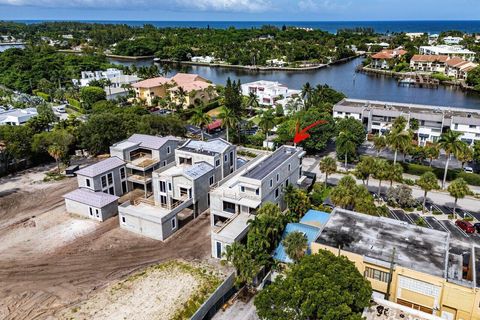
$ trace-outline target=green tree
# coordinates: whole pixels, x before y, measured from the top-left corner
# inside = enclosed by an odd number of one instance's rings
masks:
[[[362,313],[365,307],[369,306],[372,292],[371,285],[357,269],[353,263],[343,256],[336,256],[330,252],[321,250],[318,254],[303,257],[299,262],[286,271],[286,275],[277,277],[274,282],[259,293],[255,298],[254,302],[258,315],[261,319],[274,320],[307,319],[325,320],[330,319],[341,319],[358,320],[362,319]]]
[[[356,152],[357,146],[355,141],[356,137],[352,133],[348,131],[343,131],[339,133],[339,134],[336,140],[336,149],[337,157],[344,160],[345,166],[345,170],[348,171],[347,165],[349,156],[351,158],[356,156]]]
[[[361,145],[365,140],[366,134],[365,129],[363,125],[360,121],[355,119],[351,117],[350,117],[339,120],[336,125],[337,132],[341,133],[342,132],[349,132],[353,135],[354,141],[357,147]]]
[[[304,233],[297,231],[295,231],[288,234],[282,242],[283,246],[285,247],[285,251],[289,257],[291,259],[295,262],[298,262],[305,254],[308,247],[308,241]]]
[[[87,109],[91,108],[95,102],[102,100],[106,100],[106,94],[103,88],[90,86],[88,86],[80,89],[80,97]]]
[[[462,199],[467,195],[471,194],[471,192],[467,183],[463,178],[458,178],[456,179],[450,183],[447,189],[450,194],[454,199],[454,204],[453,213],[455,219],[456,217],[456,211],[458,199]]]
[[[426,156],[429,160],[429,166],[431,167],[434,159],[438,159],[440,152],[439,148],[437,144],[433,144],[425,147],[425,154]]]
[[[462,169],[464,168],[465,164],[473,160],[473,150],[465,143],[463,147],[458,153],[456,156],[457,160],[461,162]]]
[[[464,143],[460,139],[461,133],[455,131],[449,130],[442,134],[438,142],[438,146],[445,151],[446,155],[446,160],[443,179],[442,184],[442,189],[445,189],[446,182],[448,169],[451,155],[457,155],[464,147]]]
[[[311,203],[309,197],[305,191],[298,188],[294,188],[292,184],[290,184],[284,188],[284,199],[291,214],[297,222],[311,207]]]
[[[373,142],[374,144],[374,149],[375,147],[377,158],[380,154],[382,150],[383,151],[387,146],[387,142],[385,136],[381,135],[376,135],[374,138]]]
[[[417,184],[424,192],[424,197],[422,207],[422,212],[425,213],[425,205],[427,197],[427,193],[432,190],[438,190],[440,187],[436,176],[433,172],[427,171],[417,180]]]
[[[55,159],[57,166],[57,170],[59,174],[60,172],[60,166],[59,161],[62,156],[64,156],[64,150],[62,150],[62,148],[56,144],[54,144],[48,147],[48,151],[49,155]]]
[[[394,181],[398,182],[402,182],[403,180],[403,167],[399,164],[388,164],[387,167],[387,180],[391,181],[390,182],[390,187],[392,187]]]
[[[239,121],[239,120],[237,116],[232,110],[225,107],[223,107],[218,115],[218,119],[222,120],[222,126],[226,128],[226,138],[229,143],[229,129],[234,128],[238,125]]]
[[[362,158],[361,158],[360,162],[356,165],[354,172],[355,177],[362,180],[363,184],[368,188],[370,175],[371,176],[373,173],[375,159],[371,157],[366,156]]]
[[[268,134],[271,129],[275,126],[275,117],[272,109],[268,109],[268,110],[261,113],[260,122],[259,121],[259,126],[265,134],[266,136],[266,140],[268,140]]]
[[[194,108],[194,112],[192,115],[190,119],[191,124],[199,127],[201,131],[201,139],[203,142],[204,138],[204,130],[206,126],[210,123],[212,119],[211,118],[208,114],[203,111],[203,108]]]
[[[227,248],[224,256],[227,261],[232,264],[236,271],[236,277],[235,281],[237,286],[241,286],[241,285],[246,283],[247,287],[251,287],[254,279],[260,270],[261,266],[255,258],[250,250],[245,247],[246,246],[238,242],[234,242],[229,246]]]
[[[357,187],[355,179],[349,175],[345,175],[347,176],[342,177],[339,182],[337,186],[333,188],[330,194],[330,198],[333,204],[340,207],[344,209],[353,208],[355,204],[357,193]]]
[[[378,188],[378,196],[380,199],[382,187],[381,186],[382,181],[386,180],[388,177],[388,171],[387,173],[388,167],[388,163],[386,160],[377,158],[374,163],[373,170],[373,177],[379,181]]]
[[[328,176],[331,174],[335,173],[337,169],[337,165],[336,160],[332,157],[330,157],[326,156],[321,159],[319,164],[319,168],[321,172],[325,173],[325,187],[327,187],[328,181]]]
[[[410,145],[412,138],[410,132],[404,130],[400,130],[400,124],[397,124],[397,126],[394,125],[393,130],[389,132],[386,139],[387,141],[388,146],[393,150],[394,150],[394,164],[396,164],[398,151],[406,149],[408,145]],[[400,119],[402,117],[400,117],[396,119]]]

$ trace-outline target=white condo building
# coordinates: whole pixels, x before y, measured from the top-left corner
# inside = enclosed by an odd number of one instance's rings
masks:
[[[465,60],[470,61],[474,61],[475,57],[475,52],[466,49],[462,46],[454,45],[437,45],[435,46],[420,46],[419,50],[419,54],[424,55],[445,55],[451,58],[454,57],[459,57]]]
[[[279,103],[283,105],[282,101],[289,98],[300,95],[301,91],[297,90],[290,89],[286,86],[276,81],[271,81],[261,80],[258,81],[247,83],[241,85],[242,93],[243,95],[248,96],[252,93],[254,93],[258,100],[259,104],[273,106],[277,103]]]

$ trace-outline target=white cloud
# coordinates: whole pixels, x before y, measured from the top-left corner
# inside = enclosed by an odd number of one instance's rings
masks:
[[[131,0],[41,0],[0,0],[0,4],[19,6],[48,7],[62,8],[66,7],[75,8],[123,8],[127,9],[132,8],[133,4],[137,8],[151,8],[169,10],[181,10],[188,11],[197,10],[206,11],[210,10],[214,11],[239,12],[263,12],[272,5],[270,0],[135,0],[134,4]]]
[[[298,8],[303,11],[310,12],[328,11],[341,10],[345,9],[351,5],[351,2],[341,3],[339,2],[341,1],[323,0],[302,0],[298,2]]]

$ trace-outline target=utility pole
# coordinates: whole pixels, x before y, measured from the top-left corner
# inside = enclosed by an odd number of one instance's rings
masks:
[[[395,258],[396,248],[394,247],[392,252],[390,264],[389,277],[387,285],[387,291],[385,296],[385,300],[389,300],[390,296],[391,285],[392,281],[394,268],[394,264]]]

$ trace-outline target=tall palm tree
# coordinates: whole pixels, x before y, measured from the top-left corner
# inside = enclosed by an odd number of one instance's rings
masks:
[[[54,144],[48,147],[48,152],[51,157],[55,159],[57,166],[58,173],[60,173],[60,163],[59,161],[62,156],[63,156],[63,152],[62,148],[58,145],[56,144]]]
[[[275,126],[275,117],[272,109],[268,109],[267,111],[262,112],[259,124],[259,126],[264,132],[266,136],[266,140],[268,140],[268,134],[271,129]]]
[[[336,160],[332,157],[325,157],[321,159],[319,164],[319,168],[321,172],[325,173],[325,187],[327,187],[328,179],[329,174],[335,173],[337,169],[337,165]]]
[[[443,180],[442,183],[442,189],[446,188],[445,187],[450,158],[451,155],[457,155],[464,147],[465,143],[460,140],[461,133],[455,131],[449,130],[442,134],[438,142],[438,146],[445,151],[446,155],[446,161]]]
[[[234,111],[225,107],[222,107],[222,108],[219,114],[218,113],[218,118],[222,120],[222,127],[226,127],[226,139],[228,143],[229,141],[229,129],[232,128],[236,127],[239,121],[238,117],[237,116]]]
[[[427,197],[427,193],[432,190],[435,190],[440,188],[436,175],[433,172],[427,171],[418,179],[416,183],[424,192],[424,197],[422,207],[422,212],[425,213],[425,206]]]
[[[247,105],[246,105],[249,110],[249,114],[252,114],[252,109],[255,108],[259,108],[260,106],[258,99],[255,93],[251,92],[250,91],[247,103]]]
[[[373,172],[373,177],[378,180],[379,180],[378,189],[378,196],[380,199],[381,193],[381,185],[382,181],[388,178],[388,163],[387,161],[383,159],[377,158],[374,163]]]
[[[406,150],[412,139],[411,134],[411,133],[405,130],[399,130],[399,128],[395,128],[391,131],[390,131],[386,138],[388,146],[394,150],[394,164],[396,164],[397,157],[398,151],[405,150]]]
[[[211,121],[211,117],[206,113],[205,113],[201,107],[194,109],[194,113],[193,113],[191,118],[190,119],[190,123],[194,125],[199,127],[201,131],[201,139],[203,142],[204,138],[204,127],[210,123]]]
[[[111,94],[111,87],[113,83],[112,82],[110,79],[104,79],[103,83],[106,88],[107,86],[109,93],[110,96]]]
[[[473,151],[470,147],[470,146],[465,143],[463,148],[459,152],[456,156],[458,161],[462,162],[461,163],[462,169],[464,168],[465,164],[473,160]]]
[[[437,143],[435,143],[426,147],[425,148],[425,152],[426,156],[429,160],[429,166],[431,167],[434,159],[438,159],[439,155],[440,155],[440,151]]]
[[[174,92],[174,94],[177,99],[178,104],[183,108],[186,101],[186,97],[188,96],[187,92],[182,88],[184,87],[179,86]]]
[[[309,82],[306,82],[303,86],[301,92],[301,96],[304,101],[306,110],[308,108],[307,106],[310,100],[311,96],[313,92],[313,89]]]
[[[356,152],[356,144],[355,142],[356,138],[354,134],[349,131],[344,131],[340,132],[336,140],[336,144],[337,152],[340,151],[344,154],[345,168],[346,171],[348,171],[347,168],[348,158],[348,154],[355,154]]]
[[[453,213],[455,219],[456,217],[456,213],[457,203],[459,198],[461,199],[465,197],[466,195],[471,194],[471,192],[466,181],[462,178],[458,178],[453,181],[452,181],[448,187],[448,190],[450,194],[454,199],[454,204]]]
[[[387,146],[387,142],[385,136],[381,135],[376,135],[374,138],[373,142],[374,144],[374,149],[375,147],[377,157],[379,156],[381,151],[383,151]]]

